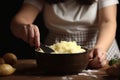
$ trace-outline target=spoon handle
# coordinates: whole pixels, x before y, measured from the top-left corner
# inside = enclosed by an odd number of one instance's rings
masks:
[[[55,51],[53,50],[47,46],[41,43],[40,46],[40,48],[46,53],[50,53]]]

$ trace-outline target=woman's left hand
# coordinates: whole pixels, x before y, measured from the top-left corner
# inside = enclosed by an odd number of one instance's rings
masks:
[[[89,54],[89,65],[88,66],[92,67],[90,68],[95,68],[96,69],[104,67],[107,63],[106,53],[107,52],[103,50],[98,48],[95,48],[91,50]]]

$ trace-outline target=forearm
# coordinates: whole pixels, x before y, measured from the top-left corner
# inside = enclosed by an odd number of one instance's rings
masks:
[[[19,12],[16,14],[11,22],[11,31],[15,36],[20,38],[21,37],[22,37],[24,33],[25,31],[25,27],[24,26],[28,24],[32,24],[36,18],[39,13],[42,9],[41,7],[41,10],[35,7],[29,4],[24,4]],[[21,33],[22,31],[23,33],[23,34]]]
[[[117,9],[116,5],[113,5],[106,7],[99,10],[99,17],[98,24],[99,30],[98,37],[95,47],[99,48],[105,51],[107,51],[110,47],[112,43],[115,38],[116,32],[116,15]]]
[[[100,27],[98,36],[97,41],[95,47],[98,48],[99,48],[106,51],[108,50],[112,43],[115,38],[116,32],[116,21],[110,21],[106,22],[100,23],[102,24],[98,27]]]

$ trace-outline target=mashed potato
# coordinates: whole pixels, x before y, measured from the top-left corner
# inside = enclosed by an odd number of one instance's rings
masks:
[[[70,53],[76,53],[85,52],[85,49],[82,49],[81,46],[77,45],[78,44],[74,41],[63,41],[59,42],[48,47],[52,48],[55,52],[52,52],[57,54],[58,53],[67,53],[65,54]]]

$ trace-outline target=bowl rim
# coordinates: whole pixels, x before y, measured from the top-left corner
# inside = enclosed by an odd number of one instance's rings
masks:
[[[34,53],[37,54],[41,54],[45,55],[43,54],[48,55],[78,55],[87,54],[89,51],[90,50],[86,48],[82,48],[85,49],[85,52],[73,53],[56,53],[58,54],[54,53],[47,53],[41,52],[34,50]]]
[[[46,53],[38,52],[34,54],[38,54],[42,55],[40,54],[45,55],[77,55],[88,54],[86,52],[84,53],[74,53],[70,54],[66,53],[65,54],[63,53],[56,54]]]

